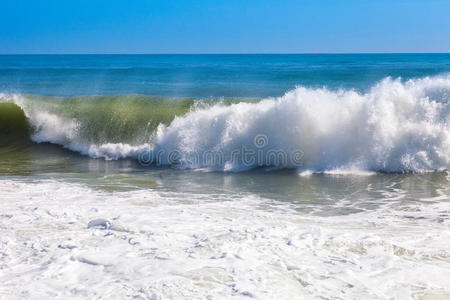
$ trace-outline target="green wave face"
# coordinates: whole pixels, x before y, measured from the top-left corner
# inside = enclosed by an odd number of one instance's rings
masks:
[[[46,111],[64,119],[75,121],[78,125],[77,130],[77,138],[82,140],[87,143],[99,144],[104,143],[122,143],[137,144],[146,142],[150,139],[153,132],[159,124],[167,124],[171,122],[175,116],[185,114],[193,104],[195,100],[189,99],[161,99],[136,95],[119,95],[115,96],[96,96],[65,98],[45,98],[33,96],[26,97],[31,105],[38,105]]]
[[[13,103],[8,102],[6,103],[0,103],[0,144],[7,144],[27,140],[28,136],[29,138],[30,130],[29,125],[24,112],[19,106]]]
[[[30,129],[28,121],[23,110],[17,105],[11,102],[3,103],[0,102],[0,174],[7,174],[22,175],[27,174],[27,170],[29,169],[29,145],[31,144],[29,139],[30,133]]]
[[[9,134],[14,131],[22,136],[29,136],[30,132],[37,132],[41,129],[34,121],[35,114],[44,112],[58,117],[65,123],[76,122],[76,139],[86,144],[125,143],[132,145],[136,145],[149,142],[158,126],[162,124],[168,125],[177,116],[183,115],[197,107],[203,107],[220,103],[227,105],[244,101],[249,102],[256,102],[256,99],[227,99],[223,100],[182,98],[163,98],[131,94],[131,95],[88,96],[72,97],[44,97],[32,95],[20,95],[20,101],[16,101],[20,106],[5,99],[7,103],[0,103],[1,132]],[[25,115],[33,119],[29,128]]]
[[[64,133],[66,125],[72,123],[76,124],[74,135],[69,138],[76,143],[88,145],[100,145],[106,143],[123,143],[133,145],[138,145],[150,142],[155,131],[160,124],[169,125],[176,116],[181,116],[196,108],[205,107],[219,103],[226,105],[241,102],[255,102],[260,101],[255,99],[227,99],[223,100],[183,98],[162,98],[138,95],[85,96],[75,97],[45,97],[28,95],[0,95],[0,174],[19,175],[39,174],[43,172],[76,172],[89,170],[89,172],[102,172],[104,163],[110,169],[112,164],[118,168],[122,167],[121,162],[97,162],[99,170],[91,170],[94,165],[86,163],[85,159],[74,152],[46,143],[33,143],[31,138],[49,129],[57,131],[59,126]],[[58,122],[54,122],[54,118],[58,118]],[[65,146],[57,141],[56,144]]]

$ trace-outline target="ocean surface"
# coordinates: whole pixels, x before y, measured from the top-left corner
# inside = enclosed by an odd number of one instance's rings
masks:
[[[304,54],[300,55],[0,55],[0,299],[86,298],[96,299],[450,299],[450,54]]]

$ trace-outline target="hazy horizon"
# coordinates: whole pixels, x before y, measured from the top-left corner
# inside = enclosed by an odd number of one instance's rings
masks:
[[[251,53],[229,52],[219,53],[221,52],[214,53],[209,53],[0,53],[2,56],[25,55],[35,56],[42,55],[382,55],[409,54],[413,55],[428,54],[450,54],[450,52],[301,52],[295,53],[285,52],[287,53],[279,52],[264,52],[256,53],[258,52]]]

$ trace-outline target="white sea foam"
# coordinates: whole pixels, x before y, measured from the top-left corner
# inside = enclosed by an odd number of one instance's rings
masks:
[[[7,299],[65,299],[69,298],[92,299],[132,298],[145,299],[224,299],[235,298],[281,299],[316,298],[339,299],[433,299],[449,297],[450,257],[448,246],[450,238],[448,213],[449,209],[448,192],[443,191],[445,198],[421,203],[414,201],[407,205],[393,200],[405,191],[393,191],[378,200],[386,205],[357,214],[322,217],[299,212],[285,204],[268,201],[255,195],[244,193],[237,195],[171,192],[152,190],[112,193],[93,190],[83,185],[48,180],[29,182],[14,180],[0,180],[0,196],[2,203],[0,214],[0,297]]]
[[[301,171],[308,170],[315,172],[341,170],[341,172],[382,171],[392,172],[413,171],[417,172],[449,169],[450,163],[450,76],[440,76],[404,81],[387,78],[375,85],[366,94],[350,90],[331,91],[325,88],[317,89],[298,87],[279,98],[263,100],[257,103],[240,103],[227,106],[218,104],[193,110],[185,115],[176,117],[168,126],[160,125],[149,145],[108,144],[100,145],[86,144],[77,134],[76,120],[66,120],[59,116],[51,115],[47,112],[38,112],[24,109],[31,122],[38,130],[33,137],[34,141],[56,143],[90,156],[111,159],[147,157],[147,161],[162,164],[176,163],[185,168],[205,168],[229,171],[239,171],[261,166],[280,168],[297,168]],[[245,158],[244,150],[250,155]]]

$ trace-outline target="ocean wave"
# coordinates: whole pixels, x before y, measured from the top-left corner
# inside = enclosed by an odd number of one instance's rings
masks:
[[[36,142],[48,142],[58,144],[91,157],[110,159],[135,158],[146,164],[175,165],[182,168],[204,168],[222,171],[239,171],[260,167],[283,168],[297,168],[301,172],[359,172],[363,171],[404,172],[418,172],[450,169],[450,76],[438,76],[405,81],[387,78],[376,84],[366,93],[349,90],[314,89],[305,87],[298,87],[281,97],[251,101],[196,101],[192,99],[159,99],[133,95],[58,99],[49,100],[28,95],[2,95],[1,99],[15,103],[24,111],[33,129],[32,140]]]
[[[30,134],[30,127],[26,118],[24,111],[20,107],[13,103],[4,103],[0,102],[0,145],[3,146],[6,144],[15,144],[24,142]]]

